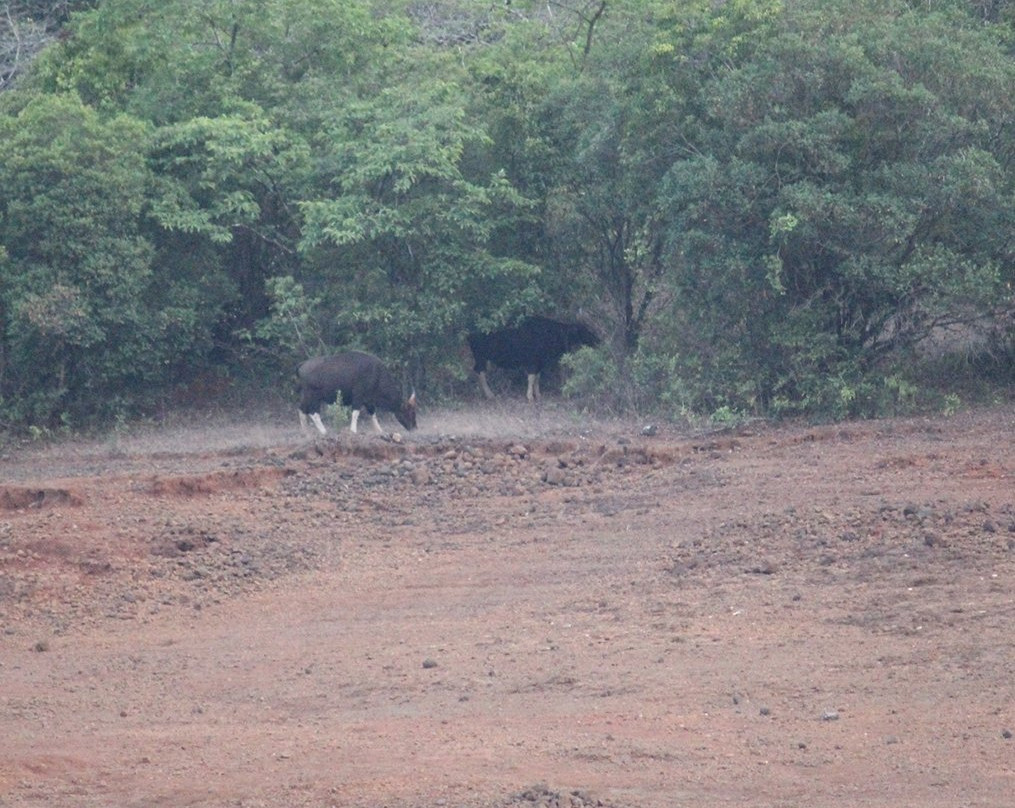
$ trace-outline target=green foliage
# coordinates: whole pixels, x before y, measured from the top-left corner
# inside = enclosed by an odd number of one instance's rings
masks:
[[[160,181],[160,197],[153,202],[151,213],[160,226],[169,231],[203,234],[214,243],[229,243],[237,229],[255,229],[261,220],[265,205],[270,205],[272,192],[294,171],[298,172],[306,158],[306,148],[301,144],[292,142],[285,132],[273,130],[270,122],[263,117],[220,116],[216,118],[198,117],[182,123],[163,126],[157,130],[150,145],[152,166]]]
[[[333,306],[332,343],[362,343],[387,356],[404,356],[420,367],[427,356],[435,357],[493,305],[524,296],[537,272],[532,265],[512,257],[494,255],[490,248],[497,230],[524,216],[527,203],[500,172],[486,168],[465,172],[466,155],[486,145],[487,134],[467,117],[460,88],[436,79],[408,94],[402,87],[336,110],[328,129],[323,160],[328,169],[327,185],[335,190],[334,198],[307,200],[301,206],[304,224],[301,251],[305,261],[304,274]],[[504,297],[489,297],[499,288]]]
[[[942,321],[994,305],[1011,278],[1012,181],[1002,166],[1011,147],[994,136],[1010,124],[1012,110],[1004,87],[1015,77],[1010,63],[983,32],[945,14],[884,13],[884,2],[837,7],[799,5],[758,41],[749,58],[701,82],[703,104],[693,124],[695,154],[672,165],[662,186],[670,233],[667,252],[679,293],[672,312],[697,326],[676,335],[684,347],[697,336],[695,353],[717,352],[757,382],[756,390],[736,395],[738,405],[784,411],[819,411],[842,417],[883,411],[889,399],[906,400],[909,395],[878,383],[882,357],[920,342]],[[709,377],[725,371],[715,363],[700,368]]]
[[[151,272],[152,249],[138,225],[149,181],[144,161],[145,126],[123,115],[106,121],[71,96],[41,96],[33,99],[15,114],[0,117],[0,138],[5,144],[5,159],[0,165],[0,185],[3,189],[0,238],[8,255],[0,296],[4,345],[0,395],[4,401],[4,418],[48,423],[68,412],[74,417],[92,410],[115,411],[129,396],[122,389],[149,381],[168,357],[161,353],[164,319],[151,292],[155,282]]]
[[[257,339],[265,344],[281,348],[287,358],[295,362],[299,358],[304,358],[325,353],[327,348],[322,336],[322,329],[315,312],[321,301],[308,297],[302,285],[291,276],[283,276],[270,279],[267,284],[271,305],[270,315],[258,323],[255,334],[245,333],[244,337],[249,340]]]
[[[616,360],[608,350],[586,346],[563,357],[561,363],[567,374],[562,387],[562,392],[564,396],[577,401],[586,407],[615,412],[625,409],[624,394],[632,392],[629,386],[626,391],[622,389],[622,372]],[[611,395],[603,396],[603,391],[612,391]]]
[[[302,356],[346,345],[374,350],[419,388],[452,390],[464,373],[459,355],[466,330],[500,326],[528,313],[572,313],[594,320],[606,341],[568,357],[565,391],[581,406],[729,420],[761,414],[856,417],[926,405],[935,377],[909,371],[928,336],[967,322],[1000,322],[1000,345],[1015,343],[1007,317],[1015,304],[1015,118],[1011,4],[952,0],[731,0],[625,0],[496,4],[399,0],[105,1],[64,4],[77,10],[54,41],[0,98],[0,421],[51,429],[129,411],[212,368],[276,382]],[[970,372],[997,377],[997,367],[970,363]]]
[[[690,414],[693,392],[679,374],[680,364],[677,357],[650,350],[643,346],[634,355],[620,358],[606,345],[596,348],[584,347],[563,357],[562,365],[567,372],[562,391],[565,396],[579,403],[587,409],[614,414],[629,412],[658,415],[677,420]]]

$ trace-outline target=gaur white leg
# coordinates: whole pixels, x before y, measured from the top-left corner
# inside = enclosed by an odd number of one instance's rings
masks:
[[[301,432],[306,433],[308,428],[307,423],[307,419],[306,415],[302,410],[298,410],[298,413],[300,422]]]
[[[381,434],[383,434],[383,430],[377,418],[375,414],[371,415],[372,421],[376,431]]]
[[[357,425],[360,412],[359,408],[352,411],[350,429],[352,433],[357,433]]]
[[[481,390],[486,398],[491,399],[495,397],[488,385],[485,371],[481,371],[479,374],[479,381]]]
[[[311,419],[321,435],[326,434],[326,430],[323,424],[319,413],[316,412],[311,414]]]
[[[531,402],[539,398],[540,397],[539,386],[539,378],[538,374],[528,374],[527,400]]]

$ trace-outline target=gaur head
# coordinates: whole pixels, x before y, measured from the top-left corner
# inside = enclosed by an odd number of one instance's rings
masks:
[[[403,427],[408,430],[413,430],[417,427],[416,408],[416,396],[414,390],[409,398],[395,414],[396,418]]]

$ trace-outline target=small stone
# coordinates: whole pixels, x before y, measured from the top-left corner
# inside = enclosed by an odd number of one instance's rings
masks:
[[[566,484],[567,476],[566,471],[558,466],[551,466],[545,470],[543,477],[543,481],[550,485],[561,486]]]
[[[821,719],[823,721],[835,721],[839,719],[839,713],[836,711],[827,711],[822,714]]]
[[[432,669],[438,667],[438,663],[431,658],[428,658],[423,661],[422,666],[425,669]]]
[[[1004,729],[1001,734],[1003,739],[1008,740],[1012,739],[1013,735],[1012,731],[1008,729]]]

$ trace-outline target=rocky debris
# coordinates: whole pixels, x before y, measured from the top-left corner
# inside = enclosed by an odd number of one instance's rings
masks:
[[[673,462],[676,456],[631,443],[560,440],[532,442],[448,439],[419,443],[357,439],[344,435],[315,441],[284,457],[272,454],[223,459],[222,467],[198,474],[168,473],[106,481],[101,477],[82,480],[79,490],[6,486],[0,489],[0,505],[18,519],[36,511],[44,519],[5,533],[0,523],[0,596],[10,618],[41,617],[60,633],[81,619],[143,619],[168,607],[200,608],[290,574],[308,571],[355,536],[363,519],[368,520],[371,532],[422,526],[445,534],[489,528],[485,503],[492,498],[518,502],[516,519],[501,515],[498,526],[554,524],[561,510],[538,507],[539,498],[573,490],[562,507],[575,509],[599,500],[612,477],[651,472]],[[609,504],[610,514],[645,505],[644,499],[633,492]],[[116,537],[115,545],[88,543],[103,532]],[[132,513],[121,510],[128,497],[144,503]],[[68,517],[72,507],[89,526],[86,530]],[[255,522],[242,513],[227,515],[237,507],[259,514]]]
[[[390,444],[381,444],[386,451],[352,449],[340,442],[327,446],[319,459],[312,459],[282,484],[289,496],[326,498],[346,514],[374,508],[393,525],[408,514],[394,502],[405,502],[401,495],[413,490],[430,501],[474,501],[487,497],[538,496],[549,488],[590,489],[606,483],[613,476],[630,474],[635,469],[660,469],[676,462],[674,453],[624,443],[591,445],[554,440],[541,445],[486,441],[468,442],[455,439],[442,444],[404,446],[393,452]],[[386,500],[375,499],[374,494],[385,494]]]
[[[680,575],[691,569],[739,567],[745,574],[776,575],[816,564],[824,568],[829,583],[844,577],[863,578],[871,575],[898,572],[907,573],[919,568],[922,559],[937,553],[945,562],[964,563],[972,548],[979,559],[1001,558],[1011,554],[1010,542],[998,531],[984,528],[986,515],[992,524],[1007,522],[1015,511],[1015,505],[1002,506],[995,515],[985,503],[899,503],[879,502],[870,507],[832,514],[820,509],[809,510],[793,507],[751,518],[723,521],[696,539],[678,541],[673,548],[671,572]],[[799,552],[779,562],[763,557],[764,548],[776,544],[785,536],[791,536]]]
[[[527,788],[515,795],[502,804],[502,808],[621,808],[620,804],[601,800],[582,790],[558,791],[540,783]]]
[[[96,614],[135,620],[170,606],[199,607],[311,568],[365,534],[397,537],[409,527],[451,537],[456,533],[572,526],[585,517],[622,521],[624,514],[651,511],[660,496],[678,497],[681,492],[724,487],[727,457],[742,445],[726,438],[673,445],[626,435],[598,441],[584,437],[523,441],[442,437],[420,442],[366,439],[345,435],[315,441],[292,452],[221,457],[221,467],[204,473],[130,477],[108,483],[83,480],[73,488],[14,486],[0,487],[0,504],[13,522],[0,524],[0,603],[10,615],[40,614],[59,628]],[[669,570],[681,586],[688,577],[704,587],[731,573],[776,578],[805,573],[830,584],[898,573],[906,587],[936,585],[918,572],[923,560],[964,563],[971,553],[982,561],[1010,556],[1015,548],[1015,506],[999,507],[976,501],[872,500],[866,505],[833,512],[795,507],[716,521],[697,536],[680,535],[669,549]],[[887,607],[848,619],[885,623],[899,631],[898,610]],[[118,512],[129,496],[148,502],[141,513]],[[116,538],[111,548],[87,541],[89,531]],[[786,556],[770,553],[789,537],[797,551]],[[914,625],[924,626],[928,615],[913,612]],[[490,503],[498,505],[496,518],[490,518]]]

